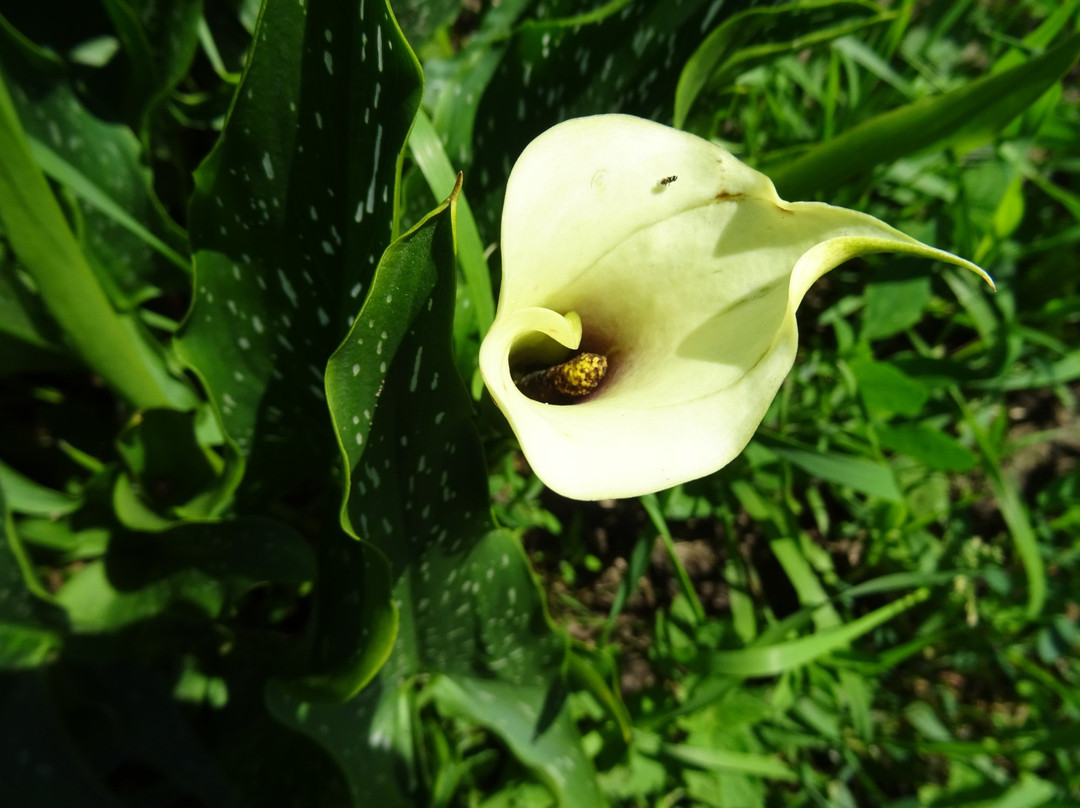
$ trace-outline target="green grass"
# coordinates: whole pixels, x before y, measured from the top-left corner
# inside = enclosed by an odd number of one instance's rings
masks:
[[[12,805],[133,806],[835,806],[1030,808],[1080,803],[1080,605],[1073,582],[1079,575],[1080,180],[1079,2],[585,2],[520,0],[486,3],[321,0],[213,3],[101,0],[74,14],[62,4],[32,4],[0,15],[0,507],[0,779]],[[508,169],[529,140],[566,117],[631,112],[711,138],[774,178],[782,196],[853,207],[988,269],[996,294],[967,273],[888,255],[849,262],[814,285],[799,311],[801,343],[795,366],[748,449],[715,475],[640,499],[581,504],[551,495],[531,473],[477,374],[477,352],[499,298],[499,217]]]

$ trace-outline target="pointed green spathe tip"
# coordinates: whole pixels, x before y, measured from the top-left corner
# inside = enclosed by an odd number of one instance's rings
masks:
[[[649,121],[622,115],[603,115],[567,121],[542,134],[525,149],[510,175],[503,216],[503,278],[496,320],[481,346],[480,368],[491,395],[510,422],[533,469],[550,488],[565,496],[585,500],[642,495],[707,475],[729,463],[748,443],[793,363],[797,347],[796,310],[811,283],[852,257],[881,251],[914,254],[966,267],[993,285],[984,270],[949,253],[925,245],[870,216],[820,203],[788,203],[779,198],[771,181],[710,142]]]

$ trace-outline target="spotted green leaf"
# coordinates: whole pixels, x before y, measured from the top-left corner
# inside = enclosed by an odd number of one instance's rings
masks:
[[[159,345],[142,329],[134,316],[116,311],[79,242],[32,154],[22,122],[6,86],[5,71],[0,68],[0,223],[5,229],[17,259],[31,277],[45,307],[58,324],[68,342],[90,369],[100,374],[109,385],[136,407],[189,405],[194,400],[189,388],[171,375]]]
[[[390,561],[399,623],[396,645],[380,675],[350,703],[340,706],[304,702],[277,692],[271,704],[281,718],[329,748],[342,763],[355,805],[404,803],[417,767],[409,717],[417,709],[410,694],[416,678],[436,673],[444,677],[433,695],[446,697],[446,710],[482,723],[504,738],[523,762],[533,767],[566,805],[601,805],[592,773],[566,709],[559,701],[545,714],[546,695],[557,687],[567,641],[551,628],[525,556],[511,533],[493,527],[488,509],[485,465],[472,421],[471,399],[455,372],[451,341],[454,300],[454,192],[450,199],[385,252],[366,303],[327,369],[327,394],[348,473],[348,494],[341,519],[348,529],[377,546]]]
[[[267,0],[256,27],[252,51],[220,141],[198,171],[189,221],[196,266],[195,301],[179,340],[182,354],[204,379],[227,432],[250,462],[243,487],[255,496],[268,496],[297,484],[297,468],[318,475],[332,463],[335,451],[325,412],[323,373],[326,361],[344,335],[368,287],[378,257],[392,236],[399,158],[419,99],[421,80],[418,67],[385,2]]]
[[[26,41],[9,25],[0,20],[0,65],[10,85],[13,103],[25,130],[32,155],[43,172],[70,194],[78,239],[90,265],[116,307],[127,310],[165,290],[182,293],[190,286],[190,267],[185,236],[163,210],[152,189],[150,172],[145,165],[142,147],[131,128],[99,118],[85,107],[58,58]]]
[[[400,157],[421,91],[421,72],[385,1],[266,0],[256,24],[251,52],[220,140],[198,171],[189,221],[196,266],[195,301],[180,337],[180,352],[204,380],[227,434],[248,465],[237,496],[240,509],[260,509],[270,502],[319,500],[310,507],[318,536],[319,567],[315,609],[306,639],[310,655],[308,686],[346,696],[368,679],[385,658],[393,630],[386,570],[376,555],[333,525],[332,502],[337,451],[326,409],[323,376],[326,362],[347,331],[369,288],[374,267],[393,232]]]

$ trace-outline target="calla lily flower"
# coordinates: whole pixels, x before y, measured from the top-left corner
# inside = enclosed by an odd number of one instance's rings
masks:
[[[480,349],[480,369],[491,395],[509,421],[532,468],[546,485],[563,496],[584,500],[639,496],[707,475],[731,462],[748,443],[796,358],[796,310],[812,282],[851,257],[882,252],[913,254],[966,267],[993,284],[980,267],[944,251],[929,247],[866,214],[815,202],[788,203],[780,199],[771,181],[718,146],[690,134],[626,115],[601,115],[567,121],[545,132],[525,149],[509,177],[502,223],[503,278],[496,318]]]

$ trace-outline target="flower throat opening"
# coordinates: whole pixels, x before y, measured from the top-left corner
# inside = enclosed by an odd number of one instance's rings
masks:
[[[519,390],[529,398],[546,404],[565,405],[583,402],[599,388],[608,370],[608,358],[601,354],[582,351],[563,362],[553,366],[532,371],[520,376],[515,382]]]

